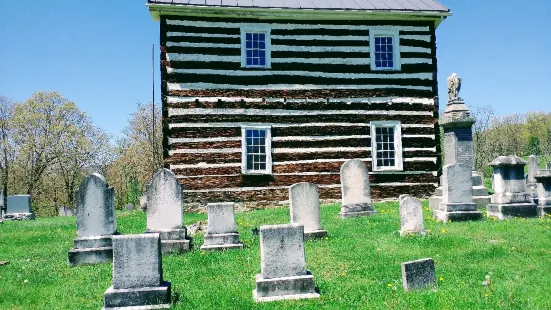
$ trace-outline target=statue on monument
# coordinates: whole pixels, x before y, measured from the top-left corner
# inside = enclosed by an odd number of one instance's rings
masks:
[[[459,94],[461,87],[461,83],[462,79],[455,73],[454,73],[449,77],[447,78],[448,92],[449,98],[449,102],[460,100]]]

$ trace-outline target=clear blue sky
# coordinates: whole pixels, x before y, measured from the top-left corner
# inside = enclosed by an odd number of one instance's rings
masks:
[[[156,103],[160,103],[158,56],[159,24],[153,21],[145,5],[145,0],[0,0],[0,94],[21,102],[39,90],[55,90],[76,103],[103,129],[117,137],[137,103],[151,101],[151,44],[155,44]],[[443,22],[437,31],[438,79],[442,106],[447,98],[446,77],[456,71],[463,79],[462,96],[469,105],[491,105],[500,115],[533,111],[551,111],[551,0],[440,0],[455,14]]]

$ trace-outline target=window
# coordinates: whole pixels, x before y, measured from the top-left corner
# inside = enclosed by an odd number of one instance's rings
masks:
[[[403,170],[401,143],[401,127],[399,122],[371,122],[372,163],[373,171],[396,170]]]
[[[393,32],[375,31],[376,30],[370,32],[371,68],[373,70],[400,70],[400,57],[399,38],[399,34],[397,31]]]
[[[251,125],[251,126],[242,126],[242,170],[243,174],[271,174],[272,170],[271,153],[271,130],[269,126],[257,126]]]
[[[268,68],[271,66],[270,59],[270,47],[271,43],[270,36],[270,29],[265,27],[256,26],[254,27],[250,27],[242,28],[241,33],[241,44],[242,62],[241,60],[242,67],[261,68]]]

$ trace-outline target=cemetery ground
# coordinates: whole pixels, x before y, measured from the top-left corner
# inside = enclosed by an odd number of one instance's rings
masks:
[[[551,285],[551,217],[528,219],[519,218],[503,221],[488,219],[476,222],[457,222],[444,224],[430,220],[431,215],[424,200],[425,228],[430,231],[426,237],[399,237],[400,222],[397,203],[378,203],[374,205],[378,213],[371,217],[339,219],[339,205],[326,205],[321,207],[322,225],[330,233],[327,239],[305,242],[307,269],[312,270],[321,299],[255,304],[252,297],[256,274],[260,272],[259,238],[250,230],[261,225],[285,223],[289,222],[289,208],[282,208],[236,213],[236,223],[245,249],[220,252],[202,252],[199,248],[203,241],[202,234],[193,235],[193,251],[182,255],[163,256],[164,279],[173,283],[173,309],[353,309],[551,309],[551,299],[549,289]],[[7,221],[0,225],[0,261],[9,261],[8,265],[0,266],[0,309],[100,309],[103,305],[103,294],[112,282],[112,264],[68,268],[67,254],[76,235],[75,217],[52,218],[39,218],[33,221]],[[401,284],[401,262],[431,257],[435,262],[438,289],[404,293]],[[117,227],[121,234],[141,233],[145,230],[146,213],[139,211],[117,211]],[[185,225],[206,220],[207,214],[185,213]],[[489,274],[488,285],[482,285]]]

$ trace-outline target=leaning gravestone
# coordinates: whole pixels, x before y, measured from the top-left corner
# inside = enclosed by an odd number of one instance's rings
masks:
[[[423,235],[427,234],[424,228],[423,211],[421,203],[418,199],[409,195],[400,195],[399,200],[400,200],[399,213],[400,211],[401,226],[400,235],[404,236],[412,234]]]
[[[176,253],[182,253],[190,250],[190,241],[187,237],[186,228],[183,224],[183,209],[182,205],[183,197],[182,187],[178,182],[173,172],[167,169],[160,169],[154,176],[151,182],[147,187],[147,228],[146,233],[159,233],[161,240],[161,249],[163,254]]]
[[[551,214],[551,169],[547,169],[545,170],[539,170],[535,177],[537,181],[537,190],[538,198],[537,196],[538,214],[540,216],[544,216],[547,214]]]
[[[114,189],[109,187],[104,177],[98,174],[94,173],[84,179],[79,188],[77,195],[77,214],[76,219],[77,237],[74,241],[73,248],[69,251],[68,256],[69,265],[73,266],[85,264],[93,264],[107,262],[111,262],[112,258],[112,235],[116,234],[116,223],[114,203]]]
[[[536,204],[532,202],[532,198],[526,191],[526,181],[524,175],[524,166],[528,163],[517,156],[499,156],[488,164],[494,168],[493,177],[493,185],[494,193],[491,197],[491,203],[487,207],[487,213],[488,217],[495,217],[501,220],[513,217],[538,217],[538,212]]]
[[[306,239],[322,238],[327,237],[327,231],[322,229],[321,222],[319,196],[319,187],[315,184],[304,182],[303,182],[292,185],[289,189],[290,213],[291,223],[300,224],[304,225],[304,233]]]
[[[208,227],[206,232],[204,235],[204,243],[201,247],[202,251],[211,250],[221,250],[235,248],[243,249],[243,244],[239,242],[239,234],[236,230],[235,226],[234,211],[235,205],[232,201],[227,203],[211,203],[207,204],[208,216]]]
[[[364,162],[359,159],[352,159],[346,161],[341,167],[340,173],[342,197],[342,204],[341,211],[339,214],[341,218],[355,217],[372,215],[376,213],[371,200],[370,189],[369,176],[367,168]]]
[[[261,266],[261,273],[256,275],[256,288],[253,292],[253,297],[256,302],[264,302],[290,299],[319,298],[319,294],[315,292],[314,276],[306,269],[306,265],[304,245],[304,226],[295,224],[285,224],[283,225],[269,225],[260,227],[260,244]]]
[[[442,169],[442,180],[445,182],[442,184],[443,194],[439,209],[432,212],[435,219],[444,222],[451,220],[455,221],[474,220],[478,220],[482,219],[482,213],[476,209],[476,205],[472,199],[472,182],[471,167],[463,164],[454,164],[450,165],[445,165]]]
[[[427,288],[431,288],[436,286],[436,278],[435,271],[434,262],[432,258],[420,259],[422,260],[409,261],[402,264],[402,278],[403,286],[405,291]]]
[[[12,195],[7,197],[7,204],[6,213],[4,216],[4,220],[31,220],[35,219],[34,213],[32,212],[32,208],[31,199],[30,195]]]
[[[526,176],[526,185],[525,187],[526,191],[529,195],[532,200],[532,202],[536,202],[538,196],[537,189],[537,184],[536,175],[539,169],[539,166],[536,155],[532,155],[528,156],[528,172]]]
[[[170,308],[171,295],[170,293],[171,283],[163,280],[162,257],[160,247],[160,235],[152,234],[113,236],[113,285],[104,293],[104,309],[166,309]]]

